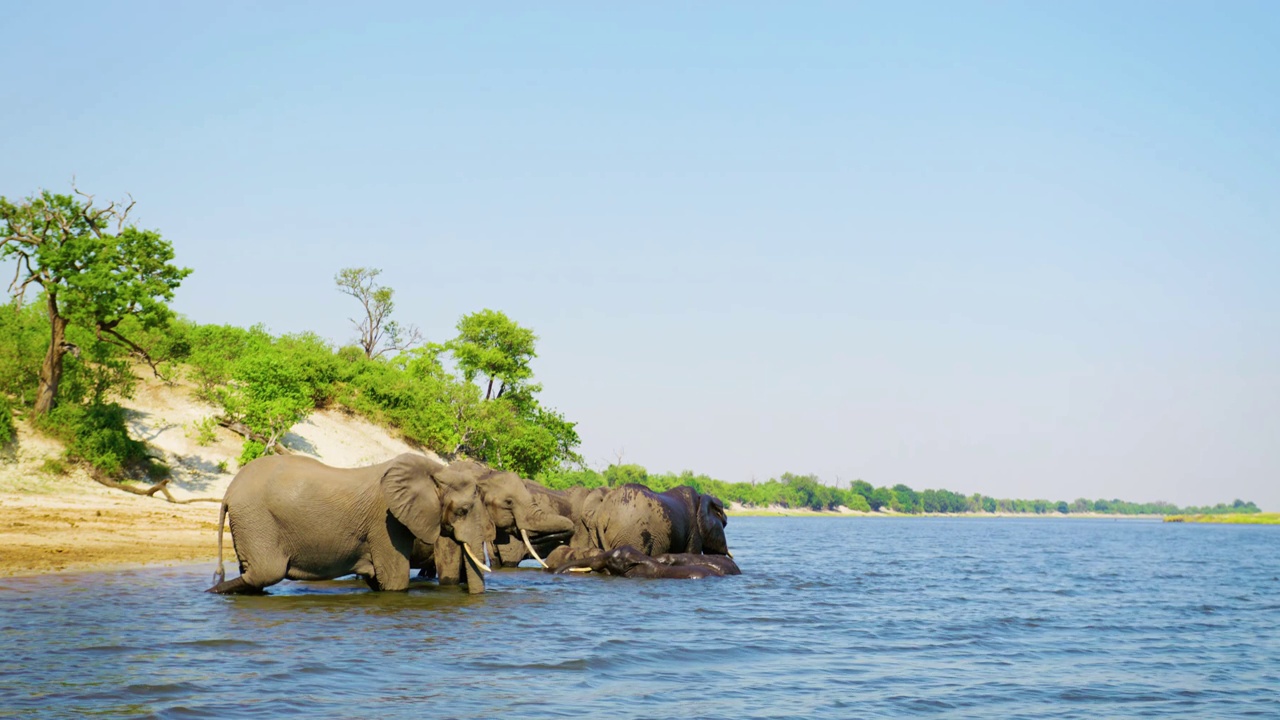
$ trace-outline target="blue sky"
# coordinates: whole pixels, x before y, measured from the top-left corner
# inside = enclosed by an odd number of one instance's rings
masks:
[[[13,197],[77,184],[104,197],[135,196],[140,224],[160,230],[194,273],[179,291],[176,308],[198,322],[254,324],[351,341],[352,301],[332,289],[340,267],[375,266],[397,293],[398,317],[442,342],[464,312],[498,308],[540,335],[535,371],[547,402],[578,422],[586,458],[597,467],[622,457],[658,471],[691,469],[736,482],[792,472],[1009,497],[1100,497],[1202,504],[1244,498],[1280,511],[1280,8],[1244,2],[1211,7],[1208,3],[554,4],[460,8],[414,4],[343,5],[27,4],[6,8],[0,123],[0,194]]]

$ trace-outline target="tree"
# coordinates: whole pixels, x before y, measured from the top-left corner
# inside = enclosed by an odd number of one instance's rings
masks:
[[[894,501],[890,506],[895,510],[906,513],[918,513],[921,509],[920,495],[905,484],[896,484],[892,489]]]
[[[360,301],[365,316],[362,320],[350,319],[360,333],[359,344],[369,359],[377,358],[389,351],[404,351],[422,343],[421,332],[413,325],[403,328],[395,321],[390,319],[394,306],[394,289],[377,284],[376,279],[382,270],[374,268],[343,268],[334,278],[339,291]]]
[[[478,312],[465,315],[457,323],[458,337],[446,344],[468,382],[474,381],[478,374],[487,377],[485,400],[498,397],[513,389],[520,383],[532,377],[529,361],[536,356],[535,347],[536,336],[531,330],[521,327],[500,311],[485,309]],[[495,380],[500,382],[496,397],[493,392]]]
[[[648,484],[648,474],[645,468],[637,464],[613,464],[606,468],[602,474],[605,484],[610,487],[618,487],[629,483]]]
[[[874,490],[872,494],[868,499],[870,505],[873,510],[879,510],[883,507],[892,507],[894,496],[893,492],[887,487],[879,487]]]
[[[72,187],[78,197],[43,191],[16,204],[0,196],[0,260],[16,259],[16,268],[9,290],[20,303],[27,289],[34,284],[42,288],[51,330],[50,341],[40,370],[34,411],[37,416],[45,415],[56,405],[65,353],[79,354],[81,348],[67,341],[67,327],[73,323],[93,331],[96,341],[120,346],[157,369],[147,351],[120,332],[120,323],[131,316],[146,330],[166,324],[173,315],[167,305],[179,284],[192,270],[172,265],[173,247],[155,231],[141,230],[126,222],[135,202],[124,205],[114,202],[95,208],[94,198]]]
[[[301,369],[276,350],[272,349],[240,359],[233,372],[233,380],[218,393],[226,416],[224,425],[245,436],[246,440],[240,460],[241,466],[262,455],[280,452],[279,441],[293,426],[305,418],[313,407],[312,389],[302,376]]]

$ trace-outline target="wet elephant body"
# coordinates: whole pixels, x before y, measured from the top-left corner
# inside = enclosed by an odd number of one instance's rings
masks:
[[[466,545],[473,558],[494,535],[474,481],[438,461],[410,452],[378,465],[348,469],[334,468],[304,456],[268,456],[251,462],[239,471],[224,495],[219,523],[219,544],[221,548],[222,518],[227,517],[242,575],[229,581],[223,580],[221,551],[216,584],[209,591],[217,593],[256,593],[283,580],[326,580],[354,573],[361,576],[374,590],[402,590],[408,587],[411,554],[415,540],[434,543],[441,537]],[[483,572],[488,570],[478,558],[466,562],[469,591],[483,592]]]
[[[690,486],[680,486],[664,492],[656,492],[642,485],[628,484],[610,490],[592,502],[586,504],[571,545],[577,548],[595,548],[607,550],[630,546],[651,557],[668,553],[683,553],[729,555],[724,530],[727,520],[723,504],[716,496],[699,493]]]
[[[724,556],[684,553],[649,556],[629,545],[609,550],[572,548],[560,548],[548,558],[549,571],[561,574],[578,571],[598,572],[614,576],[633,578],[692,579],[740,574],[740,570],[731,558]]]
[[[534,481],[522,479],[525,489],[529,494],[533,506],[545,517],[567,518],[568,524],[559,524],[555,527],[530,527],[527,531],[529,542],[538,558],[544,559],[557,548],[569,544],[574,535],[586,503],[603,495],[604,489],[577,487],[566,490],[550,489]],[[516,567],[521,561],[535,558],[518,532],[505,532],[499,523],[497,538],[494,543],[495,551],[494,563],[507,567]]]
[[[480,462],[464,460],[453,463],[450,467],[475,480],[483,506],[495,530],[491,561],[496,565],[513,567],[526,558],[536,557],[539,561],[558,546],[568,543],[573,533],[574,523],[569,514],[574,506],[575,491],[563,492],[550,490],[535,482],[521,478],[515,472],[496,470]],[[431,544],[420,541],[415,543],[412,553],[412,567],[420,568],[419,577],[437,577],[442,584],[457,583],[464,565],[464,558],[459,546],[445,537]]]

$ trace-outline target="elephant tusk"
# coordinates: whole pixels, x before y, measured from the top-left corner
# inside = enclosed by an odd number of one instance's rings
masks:
[[[733,559],[733,555],[732,552],[726,549],[726,555],[731,559]]]
[[[592,568],[588,567],[572,567],[574,568],[569,568],[568,572],[584,573],[588,573],[592,572]]]
[[[492,569],[487,565],[479,560],[475,555],[470,547],[468,543],[463,543],[463,548],[470,559],[482,572],[491,573]]]
[[[548,566],[534,549],[528,537],[527,532],[524,528],[521,528],[521,534],[526,547],[535,559],[544,569],[549,567]]]

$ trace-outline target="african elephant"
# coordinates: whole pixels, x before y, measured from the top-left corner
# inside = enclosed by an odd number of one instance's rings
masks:
[[[226,582],[220,550],[216,582],[210,593],[256,593],[283,580],[325,580],[353,573],[360,575],[373,590],[405,590],[409,581],[409,559],[415,538],[432,544],[441,536],[460,543],[470,560],[467,570],[469,592],[484,592],[483,573],[490,569],[474,554],[494,537],[494,529],[481,503],[476,483],[470,476],[422,455],[406,453],[376,466],[346,469],[333,468],[305,456],[267,456],[242,467],[228,487],[220,508],[219,527],[220,549],[224,517],[228,520],[242,575]]]
[[[638,484],[627,484],[610,490],[596,501],[587,502],[571,543],[571,547],[609,550],[629,545],[650,557],[671,552],[684,553],[729,555],[724,530],[727,520],[722,501],[714,496],[699,493],[690,486],[682,486],[660,493]]]
[[[554,496],[552,491],[535,482],[523,479],[511,471],[490,471],[477,479],[482,500],[497,530],[494,546],[496,550],[495,562],[513,566],[530,556],[546,567],[541,556],[556,546],[568,543],[573,534],[572,503],[569,493],[564,493],[562,499]],[[540,555],[531,536],[544,548]],[[556,502],[561,499],[569,502]]]
[[[572,535],[574,524],[568,515],[570,505],[567,500],[562,504],[552,491],[535,482],[522,479],[515,472],[496,470],[478,462],[465,460],[453,463],[450,467],[475,479],[484,506],[496,530],[492,563],[513,566],[529,556],[543,564],[541,557],[558,545],[567,544]],[[443,585],[458,582],[462,551],[450,540],[443,538],[431,546],[419,541],[414,544],[412,565],[422,569],[420,576],[430,576],[434,571]]]
[[[496,553],[495,562],[500,559],[503,566],[512,567],[529,558],[541,559],[557,548],[570,542],[586,509],[594,507],[609,488],[594,488],[576,487],[565,490],[550,489],[534,481],[523,480],[535,506],[548,513],[553,513],[569,519],[571,526],[569,532],[530,533],[530,542],[528,546],[514,537],[503,543],[500,534],[495,544]]]
[[[577,571],[603,572],[610,575],[635,578],[657,578],[690,579],[740,574],[740,570],[731,558],[726,556],[683,553],[673,554],[662,554],[652,558],[628,544],[612,550],[559,548],[548,558],[549,571],[560,574]]]

